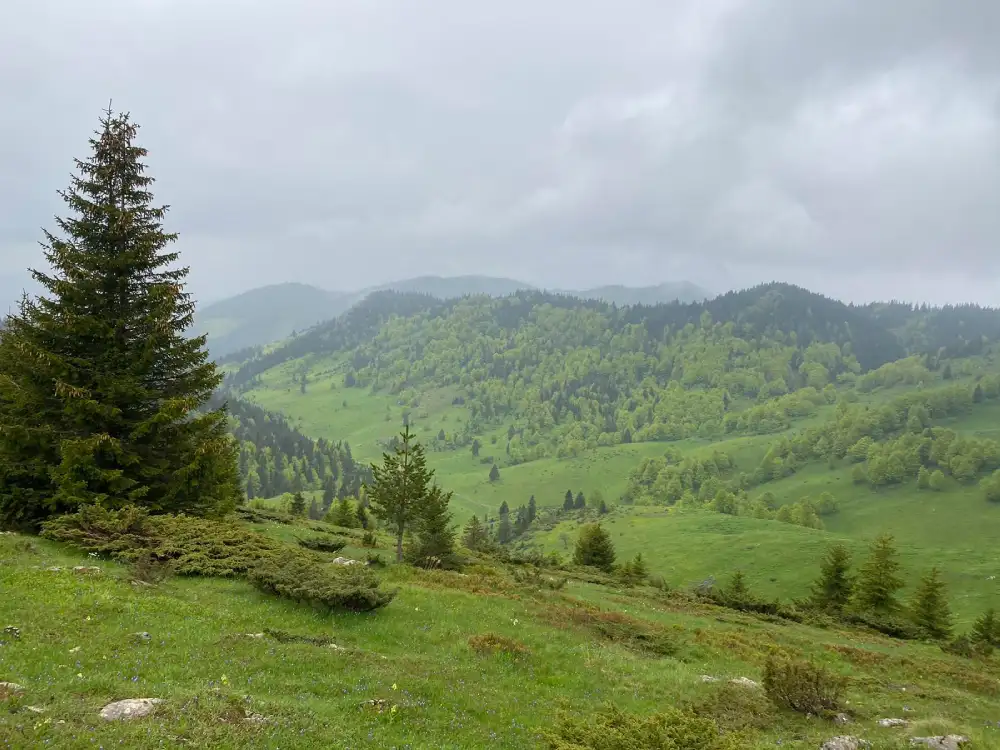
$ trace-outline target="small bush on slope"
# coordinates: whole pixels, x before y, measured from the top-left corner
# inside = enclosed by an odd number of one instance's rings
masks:
[[[662,713],[649,716],[626,714],[611,706],[607,711],[590,718],[562,717],[555,731],[543,733],[544,746],[550,750],[740,750],[748,746],[746,738],[738,735],[722,735],[715,721],[675,709],[668,709]]]
[[[299,538],[298,543],[301,547],[319,552],[334,553],[341,551],[347,544],[346,540],[325,538],[321,537]]]
[[[287,598],[328,608],[344,608],[356,611],[372,610],[387,605],[395,595],[379,589],[379,578],[362,566],[330,568],[316,555],[290,547],[235,523],[178,516],[150,516],[142,509],[131,507],[114,512],[89,504],[72,515],[63,516],[46,523],[43,532],[45,537],[129,563],[169,563],[172,571],[180,575],[224,577],[248,577],[258,588]]]
[[[359,612],[374,610],[388,605],[395,596],[395,591],[389,592],[379,589],[379,578],[365,566],[338,566],[333,568],[317,564],[314,560],[299,553],[280,556],[273,556],[265,560],[249,574],[249,580],[263,591],[300,602],[331,609],[341,608]]]
[[[846,679],[839,675],[835,675],[819,665],[797,660],[776,659],[770,656],[765,663],[763,683],[766,694],[776,706],[805,714],[824,715],[838,710],[846,685]]]
[[[284,548],[281,543],[231,522],[193,518],[185,516],[151,516],[143,509],[130,506],[116,512],[96,505],[85,505],[76,513],[55,518],[44,525],[42,535],[47,538],[70,544],[84,550],[130,563],[146,556],[158,562],[172,562],[175,574],[226,577],[244,575],[267,557]]]

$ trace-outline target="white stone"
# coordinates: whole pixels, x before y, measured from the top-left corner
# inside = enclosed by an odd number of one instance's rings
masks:
[[[821,746],[821,750],[864,750],[871,747],[870,743],[864,740],[851,736],[838,736],[830,739]]]
[[[961,735],[947,735],[945,736],[923,737],[917,737],[911,738],[910,742],[911,746],[920,746],[928,748],[932,750],[957,750],[971,741],[968,737]]]
[[[910,722],[908,720],[896,718],[884,718],[877,721],[877,725],[884,727],[903,727],[908,726]]]
[[[137,698],[117,701],[107,705],[100,712],[101,718],[107,721],[124,720],[143,717],[152,713],[157,705],[163,702],[162,699],[152,698]]]
[[[760,684],[750,679],[742,676],[740,677],[731,679],[730,682],[732,684],[738,685],[749,688],[756,689],[760,688]]]

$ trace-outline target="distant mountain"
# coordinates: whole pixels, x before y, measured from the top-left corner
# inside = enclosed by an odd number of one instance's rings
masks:
[[[388,290],[407,293],[425,294],[441,299],[449,299],[472,295],[486,295],[494,297],[503,297],[522,290],[532,290],[537,288],[530,284],[509,278],[469,275],[452,277],[426,276],[403,280],[377,286],[363,291],[360,296],[366,296],[369,292]]]
[[[621,285],[608,285],[581,291],[568,292],[570,294],[583,298],[597,299],[620,306],[633,305],[654,305],[678,301],[683,303],[700,302],[712,296],[707,290],[687,281],[667,282],[655,286],[641,287],[629,287]]]
[[[193,331],[197,334],[208,333],[209,347],[214,357],[221,357],[245,349],[262,345],[288,337],[294,331],[299,331],[340,315],[359,299],[355,294],[329,291],[301,283],[283,283],[254,289],[209,305],[197,311]]]
[[[474,275],[452,277],[424,276],[387,283],[352,292],[329,291],[298,283],[285,283],[258,288],[206,306],[196,315],[195,332],[208,334],[210,350],[215,358],[232,361],[246,359],[251,349],[286,338],[294,331],[301,331],[318,323],[335,318],[373,294],[389,291],[407,295],[422,295],[441,300],[450,300],[468,296],[506,297],[516,293],[538,291],[535,286],[515,279]],[[605,286],[582,291],[566,290],[553,293],[619,305],[654,305],[677,301],[684,303],[700,302],[709,296],[706,290],[683,280],[647,287]]]

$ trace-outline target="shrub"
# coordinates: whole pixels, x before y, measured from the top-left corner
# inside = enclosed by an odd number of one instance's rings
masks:
[[[340,566],[332,568],[300,553],[280,557],[274,556],[264,561],[250,573],[249,578],[252,583],[263,591],[304,603],[329,609],[345,609],[358,612],[374,610],[385,606],[391,602],[396,592],[382,591],[378,577],[365,566]]]
[[[846,678],[835,674],[816,664],[797,660],[769,658],[765,662],[763,685],[768,698],[778,707],[790,709],[798,713],[824,715],[838,710],[846,685]]]
[[[648,578],[648,585],[663,592],[667,592],[670,590],[670,586],[664,577],[660,575],[653,575]]]
[[[662,713],[646,716],[624,713],[612,706],[600,713],[583,717],[560,715],[555,731],[545,731],[541,737],[547,750],[666,750],[736,750],[748,746],[747,738],[737,735],[722,735],[715,721],[697,716],[690,712],[670,708]]]
[[[364,547],[373,548],[378,546],[376,534],[372,531],[366,531],[362,537],[362,544]]]
[[[941,649],[946,653],[953,655],[971,659],[976,658],[986,658],[992,655],[993,651],[993,647],[990,643],[977,639],[974,635],[962,634],[945,643],[941,644]]]
[[[515,660],[530,654],[530,650],[525,645],[514,639],[494,633],[486,633],[479,635],[471,636],[468,640],[468,644],[471,649],[482,655],[504,655]]]
[[[320,552],[329,553],[336,553],[342,550],[347,544],[346,540],[325,538],[321,537],[312,537],[310,538],[302,538],[298,539],[298,544],[304,548]]]
[[[611,572],[615,561],[615,550],[609,535],[599,524],[587,524],[581,530],[575,547],[574,562],[579,565],[595,567],[605,572]]]
[[[261,524],[270,522],[288,525],[293,524],[295,519],[288,514],[262,506],[256,505],[250,506],[241,506],[236,509],[235,513],[240,519],[250,523]]]
[[[366,555],[366,564],[371,567],[376,568],[383,568],[386,564],[384,559],[380,553],[367,552]]]
[[[775,712],[774,707],[765,694],[758,690],[749,690],[742,686],[726,682],[716,688],[708,698],[692,706],[692,710],[696,715],[713,719],[720,728],[728,731],[753,729],[761,730],[773,727],[775,720]]]
[[[44,524],[42,533],[44,537],[70,544],[89,552],[93,552],[131,563],[144,556],[155,562],[171,562],[177,575],[193,575],[227,577],[242,575],[283,547],[281,543],[231,521],[202,519],[180,515],[149,516],[146,510],[132,506],[115,511],[95,505],[85,505],[76,513],[59,517]]]
[[[589,606],[568,608],[557,608],[552,611],[559,624],[569,621],[588,628],[604,639],[621,645],[632,650],[660,657],[676,655],[678,648],[676,642],[659,623],[632,617],[624,613],[615,611],[605,611]]]
[[[156,559],[149,551],[143,551],[137,555],[130,567],[129,573],[132,580],[150,584],[156,584],[162,582],[173,573],[173,562]]]

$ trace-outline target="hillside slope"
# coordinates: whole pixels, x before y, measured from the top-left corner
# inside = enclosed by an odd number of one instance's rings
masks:
[[[861,632],[768,621],[648,587],[629,587],[571,577],[558,591],[507,565],[482,566],[466,576],[392,565],[381,577],[400,591],[389,607],[370,614],[326,613],[261,593],[242,580],[181,577],[139,587],[129,567],[91,558],[54,543],[0,535],[5,594],[0,603],[3,622],[17,627],[0,635],[0,679],[20,687],[0,694],[0,740],[15,748],[153,747],[272,748],[547,748],[541,733],[555,729],[560,705],[573,717],[587,722],[610,701],[624,711],[646,716],[670,708],[687,709],[729,731],[745,731],[737,746],[753,750],[778,746],[814,749],[831,736],[851,733],[887,750],[908,747],[908,737],[959,732],[972,738],[972,748],[998,748],[995,715],[1000,676],[996,661],[975,661],[945,654],[933,645],[894,642]],[[774,709],[758,687],[728,684],[731,678],[760,680],[767,656],[815,660],[849,680],[843,704],[852,724],[844,728],[829,721]],[[128,721],[102,721],[97,714],[110,701],[135,697],[159,698],[153,717]],[[303,533],[307,528],[264,524],[245,529],[271,535]],[[902,729],[878,726],[882,717],[904,717],[911,723]],[[99,573],[76,574],[72,566],[97,566]]]

